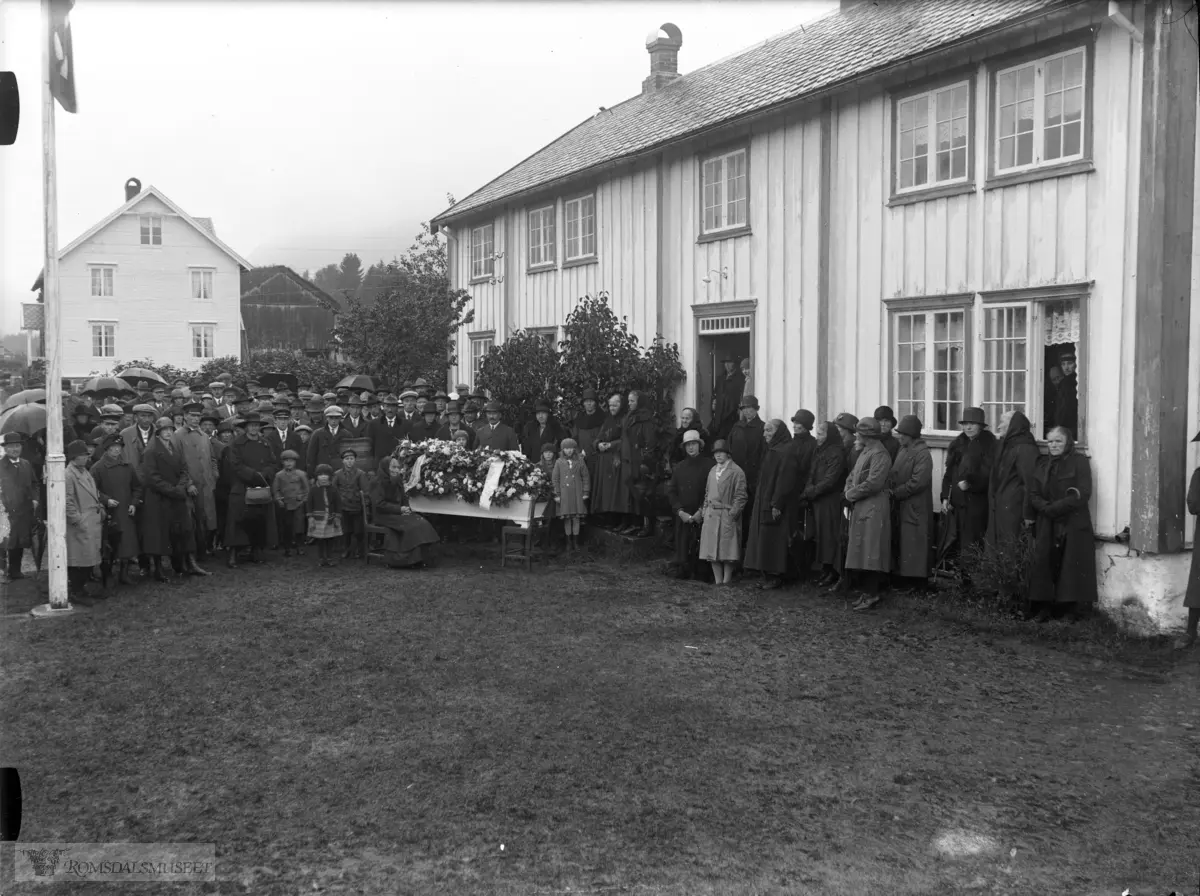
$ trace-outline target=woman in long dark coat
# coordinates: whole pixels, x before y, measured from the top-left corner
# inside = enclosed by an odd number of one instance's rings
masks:
[[[801,494],[801,503],[805,514],[803,536],[806,540],[815,542],[815,550],[809,552],[821,566],[824,573],[816,585],[823,587],[833,585],[840,577],[836,569],[840,561],[843,489],[847,473],[846,456],[838,427],[832,421],[824,421],[815,426],[814,437],[818,444],[813,460],[810,476]]]
[[[966,408],[960,421],[963,431],[951,444],[947,453],[941,493],[943,513],[953,510],[960,551],[984,539],[988,521],[988,492],[996,442],[995,436],[988,431],[983,409]]]
[[[598,405],[595,390],[585,388],[581,401],[584,408],[576,416],[570,427],[570,435],[577,443],[580,455],[584,460],[593,489],[597,481],[597,465],[598,453],[594,447],[605,420],[605,412]]]
[[[1189,649],[1196,643],[1198,626],[1200,622],[1200,547],[1194,545],[1192,553],[1189,578],[1183,606],[1188,610],[1186,634],[1175,644],[1178,649]],[[1188,512],[1200,517],[1200,466],[1192,474],[1186,498]],[[1200,432],[1191,441],[1200,443]],[[1200,531],[1200,519],[1196,528]]]
[[[1029,503],[1030,487],[1040,453],[1031,431],[1031,423],[1021,411],[1012,411],[1001,417],[999,440],[989,482],[988,501],[988,520],[985,538],[988,545],[997,550],[1009,549],[1019,542],[1024,521],[1033,519],[1033,510]]]
[[[702,443],[701,455],[710,456],[709,444],[711,440],[708,432],[703,426],[698,412],[692,408],[684,408],[680,414],[680,426],[673,437],[667,458],[672,466],[682,461],[687,455],[684,449],[683,441],[687,432],[695,431],[700,435]]]
[[[245,431],[237,436],[226,452],[226,461],[230,466],[233,479],[228,500],[225,542],[228,552],[227,566],[236,569],[238,548],[249,547],[249,563],[259,563],[263,561],[259,552],[266,547],[277,543],[277,527],[274,503],[247,505],[245,499],[247,487],[270,486],[281,465],[272,445],[261,437],[261,419],[256,411],[244,415]]]
[[[153,577],[160,582],[169,582],[162,565],[162,556],[172,556],[175,570],[181,574],[193,571],[195,546],[192,508],[188,491],[192,484],[184,457],[170,442],[176,429],[171,418],[161,417],[155,425],[155,438],[146,446],[139,475],[144,485],[141,536],[141,552],[153,558]],[[184,556],[191,558],[191,563],[185,566]]]
[[[759,586],[764,589],[780,588],[789,570],[789,537],[794,528],[799,496],[796,487],[798,463],[795,453],[791,448],[792,435],[782,420],[772,419],[765,424],[764,437],[767,447],[761,463],[755,500],[751,508],[752,515],[743,567],[763,572],[766,580]]]
[[[621,451],[624,417],[622,411],[622,396],[614,393],[608,400],[609,411],[600,427],[595,441],[596,459],[596,475],[593,481],[591,508],[592,514],[606,514],[610,523],[622,521],[629,512],[630,497],[621,462]]]
[[[905,415],[894,430],[900,447],[889,474],[888,485],[891,492],[893,516],[893,574],[923,589],[929,583],[933,519],[932,480],[933,464],[929,448],[921,437],[922,423],[915,415]]]
[[[1073,612],[1097,603],[1098,597],[1094,533],[1088,505],[1092,492],[1092,477],[1088,458],[1073,453],[1074,441],[1066,428],[1057,427],[1048,434],[1049,457],[1039,468],[1032,481],[1030,501],[1037,514],[1035,525],[1035,554],[1030,576],[1030,610],[1042,622],[1055,610]]]
[[[404,487],[404,467],[399,458],[386,459],[369,486],[373,524],[387,529],[384,541],[386,563],[389,567],[400,568],[430,563],[429,547],[439,542],[440,538],[430,523],[421,516],[411,511]]]
[[[850,511],[845,569],[853,573],[858,587],[863,593],[852,609],[858,610],[868,609],[879,602],[879,586],[891,567],[891,512],[887,484],[892,465],[890,454],[880,440],[882,431],[878,421],[872,417],[860,418],[856,428],[859,453],[854,468],[846,481],[843,494]]]
[[[699,540],[703,518],[702,506],[704,502],[709,472],[715,464],[712,458],[702,456],[704,443],[698,432],[690,431],[693,435],[684,442],[685,457],[674,465],[667,489],[675,524],[675,569],[677,577],[683,579],[693,578],[697,572]]]
[[[556,418],[548,402],[543,400],[536,403],[535,410],[535,419],[528,422],[521,431],[521,450],[530,462],[536,464],[541,460],[541,447],[548,443],[554,444],[556,456],[562,439],[570,435]]]
[[[658,424],[649,405],[649,394],[634,390],[628,394],[628,411],[623,425],[621,449],[622,471],[629,489],[631,522],[621,533],[638,537],[647,537],[653,533],[654,521],[652,500],[656,477]]]

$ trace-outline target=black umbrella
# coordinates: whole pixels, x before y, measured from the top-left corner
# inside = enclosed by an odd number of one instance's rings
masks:
[[[935,576],[940,575],[952,576],[951,561],[955,554],[958,541],[957,536],[957,527],[953,507],[940,515],[938,538],[935,552],[934,571]]]
[[[348,375],[341,380],[336,384],[335,389],[346,388],[355,391],[378,391],[379,389],[374,378],[366,375]]]
[[[11,432],[18,432],[31,436],[40,430],[46,428],[47,414],[45,406],[40,404],[29,404],[19,406],[3,413],[0,417],[0,434]]]
[[[280,373],[264,373],[258,379],[263,386],[279,391],[284,391],[277,388],[282,384],[286,390],[294,393],[298,391],[298,377],[292,374]]]
[[[94,377],[85,383],[80,394],[91,394],[96,397],[105,398],[112,398],[135,395],[135,391],[126,380],[118,377]]]
[[[39,388],[19,391],[8,397],[0,408],[0,412],[9,410],[20,405],[38,403],[44,404],[46,401],[46,390]]]
[[[127,383],[134,384],[141,380],[148,381],[151,385],[158,384],[165,386],[170,387],[170,384],[158,374],[152,370],[145,368],[135,367],[131,367],[116,373],[115,376],[126,381]]]

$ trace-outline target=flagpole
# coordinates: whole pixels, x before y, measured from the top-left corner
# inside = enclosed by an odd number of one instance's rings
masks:
[[[47,539],[49,606],[51,610],[67,611],[71,609],[67,593],[67,576],[65,498],[65,461],[63,439],[63,406],[61,392],[61,352],[59,270],[57,251],[57,199],[55,145],[55,110],[51,87],[51,18],[50,0],[41,0],[42,27],[42,76],[43,180],[45,254],[43,285],[45,326],[47,455],[46,460],[47,492]]]

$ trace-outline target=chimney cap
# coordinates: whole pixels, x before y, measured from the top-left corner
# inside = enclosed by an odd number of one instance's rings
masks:
[[[682,33],[680,28],[674,24],[669,22],[664,24],[647,34],[646,43],[647,48],[651,48],[658,42],[668,45],[672,44],[677,47],[682,46]]]
[[[141,192],[142,184],[138,178],[130,177],[126,182],[124,187],[126,202],[130,201]]]

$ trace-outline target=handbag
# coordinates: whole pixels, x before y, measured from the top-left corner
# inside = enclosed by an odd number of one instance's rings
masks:
[[[263,486],[246,487],[244,502],[248,506],[258,506],[272,503],[273,500],[270,488]]]

